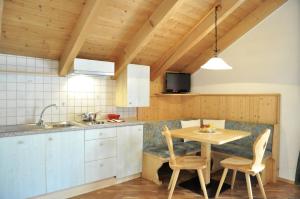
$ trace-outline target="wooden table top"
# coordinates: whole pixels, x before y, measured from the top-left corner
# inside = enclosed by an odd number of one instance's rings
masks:
[[[180,129],[170,130],[172,137],[182,138],[200,142],[218,145],[224,144],[229,142],[243,138],[248,136],[252,134],[251,133],[246,131],[233,130],[227,129],[218,129],[213,133],[209,133],[201,132],[199,131],[199,127],[190,127],[188,128],[184,128]]]

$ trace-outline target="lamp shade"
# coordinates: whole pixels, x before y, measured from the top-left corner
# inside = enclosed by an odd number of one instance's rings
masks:
[[[201,67],[201,68],[209,70],[229,70],[233,68],[230,66],[220,58],[218,57],[214,57],[210,59]]]

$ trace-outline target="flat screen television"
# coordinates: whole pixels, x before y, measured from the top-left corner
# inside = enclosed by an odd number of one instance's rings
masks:
[[[191,80],[191,75],[187,73],[183,73],[167,72],[165,76],[165,92],[168,93],[183,93],[190,92]]]

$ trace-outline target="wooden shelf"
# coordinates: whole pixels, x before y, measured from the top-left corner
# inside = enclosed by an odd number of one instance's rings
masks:
[[[159,93],[155,94],[150,96],[192,96],[201,95],[198,93]]]
[[[151,97],[157,97],[174,96],[218,96],[222,95],[229,96],[272,96],[276,95],[280,96],[280,93],[239,93],[241,94],[233,93],[227,93],[223,94],[217,93],[184,93],[173,93],[175,94],[169,93],[159,93],[151,95]]]

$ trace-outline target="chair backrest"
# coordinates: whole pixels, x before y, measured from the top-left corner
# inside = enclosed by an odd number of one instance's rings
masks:
[[[171,138],[171,133],[166,125],[165,127],[164,125],[163,129],[162,134],[165,136],[168,148],[169,149],[170,159],[169,163],[172,164],[176,164],[176,157],[174,151],[172,137]]]
[[[268,140],[270,136],[271,131],[270,129],[266,129],[264,133],[259,136],[256,140],[253,146],[253,160],[252,169],[254,169],[261,166],[265,150],[266,150]]]

